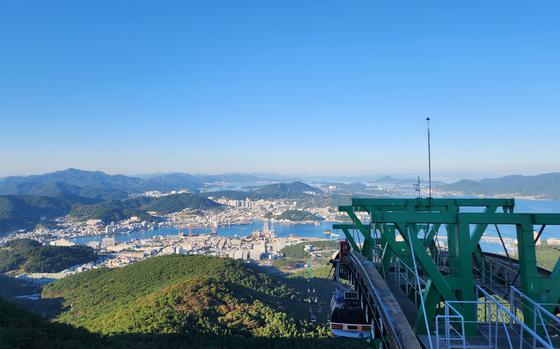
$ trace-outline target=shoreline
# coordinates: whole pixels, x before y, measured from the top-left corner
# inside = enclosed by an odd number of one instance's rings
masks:
[[[188,236],[188,230],[183,227],[165,226],[160,228],[152,230],[135,230],[124,232],[107,233],[103,232],[96,234],[92,234],[76,236],[63,236],[57,235],[56,239],[64,239],[77,244],[86,244],[91,241],[99,241],[106,237],[114,237],[120,240],[130,241],[146,239],[156,237],[161,237],[177,235],[181,233]],[[270,225],[287,227],[302,226],[311,234],[321,236],[310,236],[304,231],[299,231],[295,229],[294,233],[280,232],[280,237],[277,230],[277,238],[291,238],[320,240],[323,239],[329,240],[328,235],[324,235],[324,231],[332,231],[332,221],[323,221],[319,224],[300,222],[287,223],[281,222],[275,222]],[[217,226],[216,236],[226,238],[242,238],[251,236],[254,231],[261,230],[262,227],[258,225],[258,221],[250,224],[229,224]],[[212,228],[207,226],[192,230],[193,236],[210,235],[212,232]],[[132,234],[142,235],[135,238],[134,237],[126,238]],[[237,233],[234,231],[237,227],[241,231]],[[250,225],[254,225],[254,229],[249,228]],[[218,228],[225,228],[225,232]],[[230,229],[234,230],[233,233]]]

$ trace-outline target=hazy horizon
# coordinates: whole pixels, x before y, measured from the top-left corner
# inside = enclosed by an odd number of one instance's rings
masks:
[[[77,170],[94,172],[99,171],[109,175],[123,175],[133,177],[147,177],[173,174],[208,175],[253,175],[264,179],[277,180],[279,181],[289,179],[314,180],[326,180],[333,179],[346,180],[377,179],[386,176],[392,177],[398,179],[412,179],[419,176],[422,181],[427,181],[427,173],[414,174],[400,173],[373,173],[351,174],[320,174],[288,173],[266,172],[247,172],[231,171],[210,173],[181,171],[151,172],[139,173],[129,173],[105,171],[101,169],[88,169],[71,167],[52,171],[23,174],[17,174],[6,176],[0,176],[0,180],[10,177],[23,177],[35,175],[39,175],[73,169]],[[541,173],[509,173],[505,174],[477,173],[453,173],[433,174],[433,181],[450,182],[464,179],[477,180],[489,178],[495,178],[512,175],[517,175],[530,176],[556,172],[545,172]]]

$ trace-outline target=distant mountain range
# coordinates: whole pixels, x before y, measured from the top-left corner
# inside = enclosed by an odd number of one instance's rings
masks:
[[[455,183],[441,185],[437,188],[444,191],[461,193],[465,195],[483,195],[487,196],[496,195],[531,196],[553,199],[560,199],[560,173],[548,173],[532,176],[512,175],[499,178],[489,179],[484,179],[479,181],[469,180],[462,180]]]
[[[219,186],[225,183],[237,183],[254,184],[264,180],[252,175],[235,174],[215,175],[195,175],[179,173],[164,174],[142,178],[119,175],[110,175],[97,171],[85,171],[74,169],[70,169],[46,174],[23,177],[10,177],[0,180],[0,236],[21,229],[31,229],[40,223],[48,224],[53,218],[69,214],[80,219],[100,219],[106,222],[116,221],[136,216],[146,220],[154,219],[148,212],[168,213],[182,210],[186,208],[197,209],[217,208],[221,206],[207,197],[221,192],[210,192],[202,193],[198,191],[212,184]],[[237,199],[276,199],[280,198],[297,199],[308,196],[319,195],[322,190],[300,182],[280,183],[252,187],[250,191],[222,191],[222,196]],[[193,193],[163,196],[159,198],[143,197],[130,198],[130,195],[155,190],[166,192],[180,189],[190,189]]]
[[[70,213],[74,216],[82,219],[97,218],[107,221],[123,219],[135,215],[148,219],[150,211],[171,212],[187,208],[206,208],[219,207],[207,197],[238,199],[281,199],[304,200],[318,198],[331,198],[342,194],[348,196],[365,194],[377,195],[373,187],[369,187],[362,182],[324,182],[322,188],[328,188],[329,184],[336,186],[336,191],[330,195],[320,189],[300,181],[270,184],[270,180],[256,175],[238,174],[209,175],[197,174],[173,173],[137,177],[121,175],[111,175],[98,171],[82,171],[75,168],[46,174],[21,177],[8,177],[0,180],[0,235],[20,229],[30,229],[40,223],[47,223],[53,218]],[[478,181],[463,180],[450,184],[434,181],[433,185],[443,194],[493,196],[497,195],[520,196],[529,196],[552,199],[560,199],[560,173],[550,173],[533,176],[524,176],[516,175]],[[148,198],[130,198],[132,194],[155,190],[166,192],[187,188],[191,193],[165,197],[160,199]],[[400,179],[388,176],[368,180],[368,184],[401,186],[414,184],[416,179]],[[221,188],[244,186],[244,190],[215,190]],[[427,186],[424,180],[422,186]]]
[[[24,176],[13,176],[0,179],[0,195],[36,195],[41,196],[74,195],[109,200],[117,200],[127,198],[129,194],[150,191],[168,192],[173,190],[186,189],[190,191],[200,191],[207,187],[218,186],[224,183],[251,186],[273,182],[269,179],[252,175],[235,173],[216,175],[177,173],[171,173],[152,175],[144,175],[140,177],[120,175],[111,175],[98,171],[87,171],[70,168],[70,169],[38,175]]]
[[[99,171],[86,171],[75,169],[68,169],[47,174],[22,177],[8,177],[0,181],[0,194],[7,195],[44,195],[51,196],[57,194],[69,195],[69,194],[108,200],[122,199],[128,197],[132,193],[136,193],[154,190],[165,191],[184,189],[196,191],[202,188],[204,184],[190,174],[167,174],[146,179],[121,175],[109,175]]]

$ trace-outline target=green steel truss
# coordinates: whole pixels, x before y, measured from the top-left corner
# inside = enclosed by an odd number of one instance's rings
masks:
[[[340,206],[338,211],[347,213],[352,222],[347,224],[335,224],[332,228],[342,230],[353,249],[359,252],[371,261],[376,261],[382,275],[388,275],[392,258],[397,257],[403,263],[411,267],[412,258],[415,258],[422,272],[429,279],[422,293],[428,324],[432,326],[438,311],[438,305],[443,301],[475,301],[475,283],[474,272],[475,266],[479,270],[485,266],[480,241],[490,225],[508,225],[515,226],[517,237],[518,275],[521,291],[539,303],[558,303],[560,296],[560,260],[556,262],[556,266],[549,276],[540,275],[537,268],[534,232],[549,225],[560,225],[560,214],[536,214],[514,213],[514,199],[436,199],[432,198],[404,199],[390,199],[354,198],[351,206]],[[447,264],[444,271],[435,263],[440,252],[435,241],[437,234],[444,227],[447,233]],[[415,327],[417,333],[426,333],[426,329],[422,307],[419,307]],[[476,321],[476,309],[472,306],[459,307],[466,321]],[[524,318],[529,324],[532,320],[532,309],[525,308]],[[359,216],[364,214],[369,216],[369,222],[363,223]],[[474,333],[475,328],[467,328],[467,332]]]

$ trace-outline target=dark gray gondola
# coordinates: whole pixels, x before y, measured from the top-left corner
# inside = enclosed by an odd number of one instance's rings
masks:
[[[357,292],[346,289],[342,289],[335,292],[331,301],[331,310],[329,326],[332,333],[336,337],[359,338],[366,338],[371,336],[371,326],[367,321],[366,317],[361,307]]]

